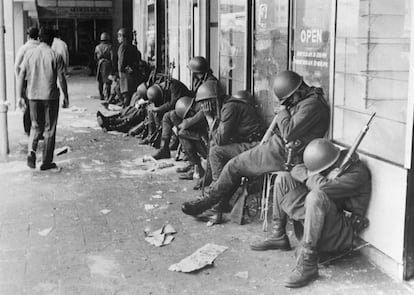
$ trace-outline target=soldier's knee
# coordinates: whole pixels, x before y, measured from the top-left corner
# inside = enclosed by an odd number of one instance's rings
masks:
[[[305,203],[305,207],[308,209],[312,210],[312,208],[316,208],[323,209],[325,210],[329,208],[329,197],[323,191],[319,190],[311,190],[306,197]]]

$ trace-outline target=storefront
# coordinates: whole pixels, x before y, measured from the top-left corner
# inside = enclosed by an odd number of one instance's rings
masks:
[[[340,146],[349,147],[374,111],[377,115],[358,151],[371,170],[373,193],[368,215],[371,224],[361,237],[371,244],[363,250],[380,268],[396,277],[407,279],[412,277],[414,268],[413,257],[414,243],[413,208],[412,147],[414,98],[413,78],[414,68],[414,54],[410,47],[414,34],[411,19],[413,8],[409,0],[339,0],[335,1],[313,0],[296,1],[292,0],[223,0],[209,1],[207,6],[201,6],[204,1],[190,0],[186,1],[166,0],[165,58],[169,62],[175,62],[174,77],[188,83],[190,77],[186,64],[193,55],[202,54],[209,58],[211,66],[229,95],[243,89],[253,91],[263,116],[267,122],[271,121],[276,100],[271,89],[273,76],[284,69],[291,69],[300,73],[308,84],[323,88],[326,98],[331,106],[332,122],[328,137]]]

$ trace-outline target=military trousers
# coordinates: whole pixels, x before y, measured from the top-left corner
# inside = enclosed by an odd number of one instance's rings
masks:
[[[305,185],[297,181],[287,172],[279,172],[275,180],[276,192],[273,201],[273,220],[286,218],[288,217],[303,225],[303,237],[297,237],[302,239],[302,245],[306,247],[314,249],[321,252],[339,252],[347,250],[352,247],[353,235],[353,230],[351,224],[350,219],[346,217],[343,211],[338,209],[334,201],[331,200],[327,194],[320,190],[313,190],[309,191]]]

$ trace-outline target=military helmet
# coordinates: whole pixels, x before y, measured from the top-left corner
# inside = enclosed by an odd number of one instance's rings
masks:
[[[239,100],[243,101],[247,103],[252,104],[254,103],[254,99],[252,94],[248,91],[246,90],[242,90],[237,92],[232,96],[235,98]]]
[[[148,89],[146,94],[149,101],[154,102],[161,102],[163,99],[163,95],[164,97],[163,91],[160,85],[156,84],[155,84],[148,88]]]
[[[182,119],[184,119],[191,108],[193,100],[193,98],[187,96],[183,96],[176,102],[175,107],[175,111],[178,117],[179,117]]]
[[[142,83],[137,87],[137,91],[136,89],[139,98],[147,99],[147,88],[145,84],[146,83]]]
[[[205,73],[209,70],[209,66],[207,61],[204,57],[200,56],[195,56],[197,57],[193,57],[189,62],[188,66],[190,70],[194,73]]]
[[[301,76],[295,72],[291,71],[283,71],[278,74],[275,79],[273,85],[273,90],[275,94],[278,98],[279,100],[283,101],[290,97],[294,92],[298,90],[301,85],[303,80],[302,76]]]
[[[100,41],[110,41],[110,37],[108,33],[104,32],[102,33],[101,33],[100,37]]]
[[[217,83],[216,81],[208,81],[204,83],[197,89],[195,101],[197,102],[209,99],[218,98]]]
[[[304,151],[303,158],[304,163],[308,170],[308,175],[313,175],[323,171],[327,169],[333,165],[338,159],[340,155],[340,151],[338,147],[337,147],[327,139],[319,138],[312,141],[307,145]]]

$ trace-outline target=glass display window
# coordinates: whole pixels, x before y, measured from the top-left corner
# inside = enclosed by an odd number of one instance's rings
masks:
[[[246,87],[246,45],[247,23],[247,5],[246,1],[220,0],[219,5],[219,40],[220,44],[219,53],[219,59],[220,81],[225,88],[226,93],[230,95],[240,90],[244,90]]]
[[[272,120],[274,116],[273,108],[279,103],[273,92],[272,87],[274,76],[281,71],[286,70],[288,66],[288,24],[289,0],[257,0],[255,3],[255,19],[253,61],[253,80],[255,97],[258,104],[261,115],[268,123]]]
[[[377,114],[367,135],[359,148],[369,154],[396,164],[403,165],[404,161],[407,113],[410,41],[410,17],[411,5],[409,0],[337,0],[337,26],[335,60],[335,77],[333,111],[333,139],[340,143],[350,146],[360,130],[365,124],[373,112]]]

